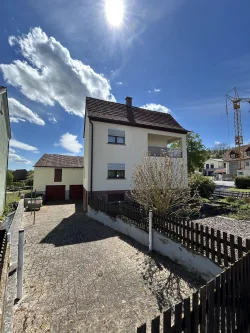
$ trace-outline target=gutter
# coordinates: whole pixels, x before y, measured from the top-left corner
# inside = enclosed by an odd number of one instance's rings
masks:
[[[91,180],[90,178],[90,187],[91,197],[92,199],[93,191],[93,140],[94,130],[94,126],[90,118],[89,121],[90,122],[92,126],[91,135],[91,161],[90,176]]]

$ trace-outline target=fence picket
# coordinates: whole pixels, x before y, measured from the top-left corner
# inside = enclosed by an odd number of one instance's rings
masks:
[[[199,225],[197,222],[195,225],[195,235],[196,251],[199,251],[200,246],[199,237]]]
[[[194,224],[195,223],[191,222],[191,249],[194,250]]]
[[[175,333],[181,333],[182,331],[182,324],[181,326],[182,322],[182,304],[181,302],[175,305]]]
[[[151,323],[151,333],[160,333],[160,316],[159,316],[155,318],[154,318]]]
[[[191,221],[187,220],[187,247],[190,247],[190,222]]]
[[[225,276],[225,270],[221,275],[221,296],[222,300],[221,305],[221,333],[225,333],[225,312],[226,304],[225,300],[226,294],[226,286],[225,281],[226,283]]]
[[[209,257],[209,229],[207,225],[205,228],[205,238],[206,244],[205,242],[206,250],[206,257],[210,258]]]
[[[163,333],[167,333],[171,332],[171,308],[168,309],[168,310],[163,313]],[[141,333],[140,331],[139,333]],[[144,333],[143,331],[142,333]]]
[[[190,298],[186,298],[185,300],[184,298],[184,324],[185,328],[184,329],[184,333],[191,333],[191,324],[190,307]]]
[[[207,322],[208,320],[207,331],[210,332],[214,332],[214,280],[213,280],[206,284],[207,290],[208,307]]]
[[[193,322],[192,329],[192,333],[198,333],[199,319],[199,314],[198,297],[198,292],[197,292],[193,294],[192,305],[193,319],[192,324]]]
[[[146,330],[146,323],[143,324],[143,325],[137,328],[137,333],[147,333]]]
[[[243,254],[242,249],[242,238],[241,237],[237,237],[238,252],[238,258],[237,259],[241,258]]]
[[[235,282],[235,265],[232,265],[230,269],[231,277],[231,293],[232,311],[231,315],[232,327],[232,333],[234,333],[236,329],[235,314],[235,299],[236,293]]]
[[[220,311],[221,295],[220,276],[219,274],[216,278],[215,283],[216,290],[215,297],[215,326],[214,331],[215,333],[219,333],[220,331]]]
[[[230,270],[231,270],[230,268],[226,270],[226,295],[227,293],[226,302],[227,302],[226,313],[227,331],[227,333],[231,333],[232,322],[231,317],[231,309],[232,305],[231,292],[231,274]]]
[[[223,245],[224,261],[224,266],[227,267],[228,265],[228,255],[227,240],[227,233],[225,232],[223,232]]]
[[[217,260],[219,265],[221,265],[221,234],[220,230],[217,230],[216,244],[217,250]]]
[[[230,254],[231,258],[231,263],[234,263],[235,261],[235,243],[234,236],[230,234],[230,248],[231,256]]]
[[[200,305],[201,313],[200,317],[201,317],[200,329],[200,333],[205,333],[207,332],[206,327],[206,288],[204,285],[200,290]]]
[[[211,228],[211,254],[212,260],[215,260],[215,247],[214,234],[214,230],[215,229]]]

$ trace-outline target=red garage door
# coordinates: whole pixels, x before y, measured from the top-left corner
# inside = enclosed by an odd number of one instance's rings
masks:
[[[49,201],[59,201],[65,200],[65,185],[47,185],[46,188],[46,200]]]
[[[70,185],[69,199],[70,198],[72,200],[82,200],[83,198],[83,185]]]

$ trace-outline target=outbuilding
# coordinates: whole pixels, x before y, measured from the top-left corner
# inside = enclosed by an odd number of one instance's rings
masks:
[[[45,194],[46,201],[78,200],[83,200],[83,157],[77,156],[73,156],[54,154],[44,154],[38,161],[34,166],[34,177],[33,190]]]

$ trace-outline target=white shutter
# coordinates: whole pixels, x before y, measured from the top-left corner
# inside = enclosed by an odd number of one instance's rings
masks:
[[[125,170],[125,164],[117,163],[108,163],[108,170]]]
[[[113,136],[121,137],[125,137],[125,131],[114,129],[108,129],[108,135]]]

